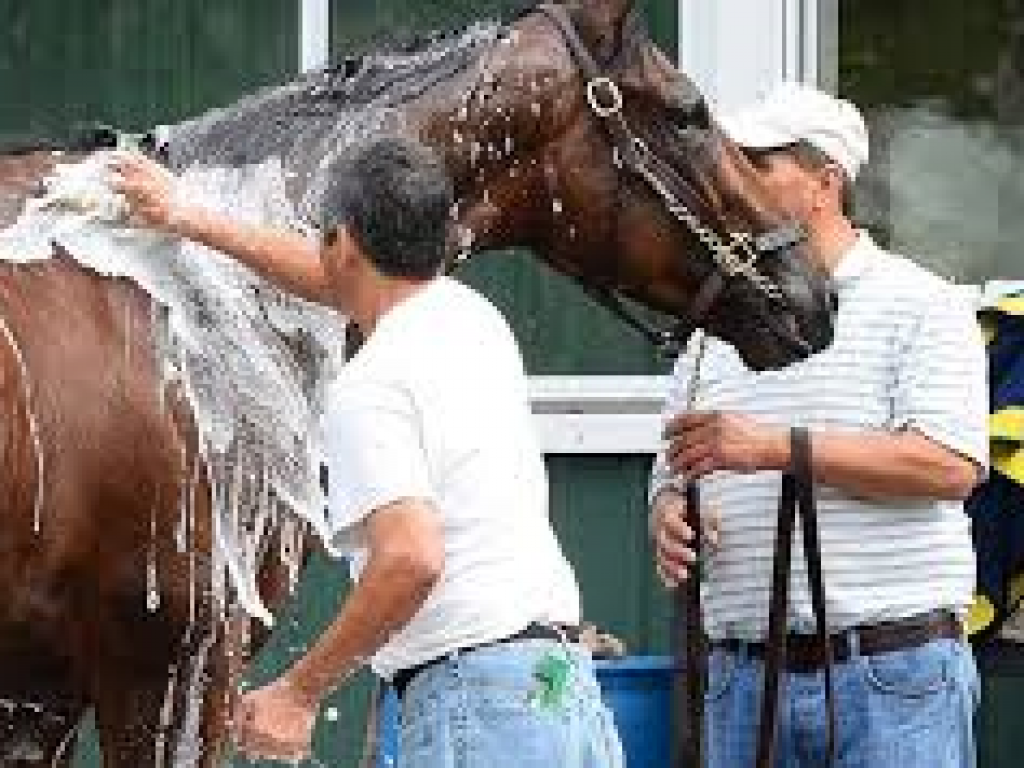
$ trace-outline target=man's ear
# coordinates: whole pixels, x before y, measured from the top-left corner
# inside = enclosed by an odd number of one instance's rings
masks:
[[[841,209],[845,182],[845,175],[841,167],[830,163],[821,170],[822,177],[819,196],[819,200],[827,197],[827,205],[831,206],[833,197]]]
[[[359,258],[358,246],[346,228],[342,226],[334,228],[326,234],[323,240],[323,252],[325,257],[331,260],[335,269],[342,269],[351,268],[355,259]]]

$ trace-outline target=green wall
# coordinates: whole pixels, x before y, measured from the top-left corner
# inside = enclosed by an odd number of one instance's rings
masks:
[[[178,120],[218,104],[265,83],[281,80],[293,73],[298,59],[298,18],[291,0],[3,0],[0,4],[0,135],[60,136],[75,122],[104,122],[126,129],[138,129],[164,121]]]

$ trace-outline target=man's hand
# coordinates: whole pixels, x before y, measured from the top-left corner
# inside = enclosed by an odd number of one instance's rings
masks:
[[[785,429],[766,425],[749,416],[733,413],[691,411],[678,414],[665,426],[664,437],[670,442],[666,452],[666,462],[675,475],[688,479],[696,478],[718,470],[742,472],[783,469],[789,464],[789,448],[788,433]]]
[[[250,692],[240,698],[234,714],[234,737],[238,750],[252,758],[269,759],[292,763],[298,763],[311,755],[312,735],[319,703],[307,699],[285,676],[264,687]]]
[[[686,523],[686,508],[685,497],[673,489],[669,488],[659,492],[654,501],[651,515],[652,535],[654,539],[657,571],[665,588],[672,589],[688,578],[696,559],[693,544],[694,530]],[[705,517],[704,536],[707,545],[717,547],[721,516],[714,512]]]
[[[124,196],[129,204],[133,218],[146,227],[174,234],[181,223],[182,212],[175,193],[176,177],[162,166],[138,152],[122,151],[115,155],[112,166],[117,175],[112,183],[112,188]]]

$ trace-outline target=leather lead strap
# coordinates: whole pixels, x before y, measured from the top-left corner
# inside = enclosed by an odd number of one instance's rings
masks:
[[[683,726],[675,753],[675,768],[701,768],[703,764],[703,708],[705,673],[705,639],[703,633],[701,595],[700,591],[702,552],[702,526],[700,516],[699,484],[692,480],[685,487],[686,515],[687,523],[693,532],[693,548],[697,564],[686,581],[675,593],[675,615],[685,617],[685,646],[684,679]]]
[[[812,459],[809,435],[806,429],[794,428],[791,432],[791,468],[783,475],[778,518],[770,602],[768,635],[764,667],[764,681],[755,766],[759,768],[773,768],[775,762],[779,685],[780,675],[786,656],[786,640],[788,629],[788,596],[790,579],[793,529],[797,512],[801,515],[802,536],[818,644],[825,655],[824,664],[827,708],[829,719],[828,765],[834,765],[836,754],[836,715],[833,686],[832,653],[828,631],[812,465]]]

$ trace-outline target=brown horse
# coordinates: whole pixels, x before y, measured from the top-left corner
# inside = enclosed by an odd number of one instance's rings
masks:
[[[552,15],[533,11],[493,34],[440,40],[418,50],[346,63],[171,129],[163,152],[173,166],[256,163],[272,154],[282,157],[294,199],[315,202],[319,163],[341,139],[338,128],[409,130],[444,154],[457,184],[462,242],[470,251],[520,245],[604,295],[622,294],[730,340],[753,368],[783,366],[830,343],[833,306],[829,288],[792,239],[756,250],[734,250],[730,233],[769,234],[784,224],[744,156],[717,131],[700,96],[652,45],[627,0],[579,0],[568,4],[575,42]],[[26,265],[0,263],[0,438],[4,473],[0,483],[0,764],[27,765],[67,763],[82,712],[93,706],[106,766],[212,765],[223,741],[231,682],[230,633],[214,608],[210,572],[212,545],[210,493],[190,412],[174,391],[162,403],[149,297],[129,281],[100,278],[57,250],[50,261]],[[0,156],[0,224],[8,225],[59,159],[45,151]],[[267,554],[261,582],[269,605],[284,595],[283,561]],[[576,44],[594,56],[607,79],[588,88]],[[650,147],[657,171],[648,178],[628,156],[632,148]],[[181,491],[197,473],[200,481],[188,501],[189,523],[181,532]],[[149,603],[148,580],[153,568],[160,574],[160,604]],[[757,266],[735,258],[737,253],[764,256]]]

